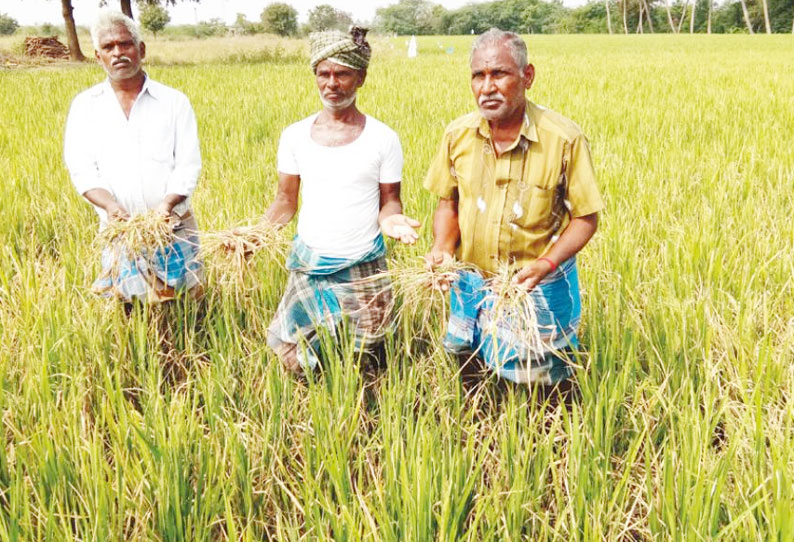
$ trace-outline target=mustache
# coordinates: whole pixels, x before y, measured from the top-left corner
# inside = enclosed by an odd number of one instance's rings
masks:
[[[495,92],[485,95],[481,95],[478,99],[478,104],[481,105],[486,101],[494,100],[497,101],[505,101],[505,97],[499,92]]]
[[[115,66],[116,65],[122,63],[131,63],[131,59],[128,57],[124,55],[123,55],[112,61],[111,65]]]

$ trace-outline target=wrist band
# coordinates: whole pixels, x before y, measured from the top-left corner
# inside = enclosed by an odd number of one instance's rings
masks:
[[[554,272],[557,268],[557,264],[554,263],[550,258],[546,257],[542,257],[538,258],[538,261],[543,261],[547,262],[551,266],[551,270],[550,271]]]

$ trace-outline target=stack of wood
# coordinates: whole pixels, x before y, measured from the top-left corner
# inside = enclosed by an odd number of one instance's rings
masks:
[[[35,56],[60,59],[69,59],[69,50],[67,46],[58,41],[57,37],[53,36],[51,37],[26,37],[24,41],[25,53],[28,56]]]

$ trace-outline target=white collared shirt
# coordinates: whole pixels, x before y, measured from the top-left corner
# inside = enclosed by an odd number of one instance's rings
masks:
[[[189,210],[189,199],[196,186],[201,167],[201,160],[195,115],[188,99],[183,93],[152,80],[147,76],[142,89],[126,118],[114,91],[107,80],[77,95],[72,102],[66,125],[64,141],[64,158],[74,186],[81,195],[92,189],[102,188],[112,193],[119,204],[132,215],[139,214],[155,207],[168,194],[184,195],[188,198],[173,209],[176,214],[182,215]],[[100,217],[100,224],[105,225],[107,218],[104,210],[95,207]]]

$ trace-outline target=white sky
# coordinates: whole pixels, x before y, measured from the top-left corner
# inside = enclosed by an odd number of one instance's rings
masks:
[[[275,0],[203,0],[199,3],[183,0],[179,0],[176,5],[168,7],[171,18],[171,24],[191,24],[217,17],[228,23],[233,23],[237,13],[244,13],[249,21],[257,21],[265,6]],[[62,24],[61,5],[60,0],[0,0],[0,11],[9,14],[22,25],[34,25],[43,23]],[[398,0],[277,0],[286,2],[298,10],[300,22],[306,22],[308,11],[317,5],[325,3],[352,14],[355,20],[369,21],[374,17],[376,8],[395,4]],[[99,0],[72,0],[76,24],[89,26],[98,9]],[[448,9],[455,9],[473,1],[478,2],[484,0],[430,0],[439,3]],[[585,0],[565,0],[566,5],[579,4]],[[109,7],[118,7],[118,0],[108,0]],[[134,0],[132,9],[136,12]]]

